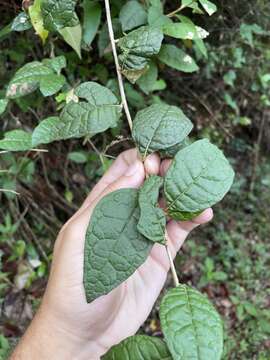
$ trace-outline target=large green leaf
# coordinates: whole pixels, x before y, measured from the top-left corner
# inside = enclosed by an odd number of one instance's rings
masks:
[[[87,302],[91,302],[97,298],[108,293],[132,275],[139,266],[144,263],[153,245],[139,233],[137,229],[137,223],[139,218],[140,212],[138,205],[138,191],[134,189],[121,189],[106,196],[100,201],[94,210],[86,234],[84,256],[84,279],[83,279]]]
[[[109,89],[94,82],[86,82],[77,87],[74,92],[75,98],[77,97],[78,102],[70,101],[64,108],[59,118],[55,117],[51,117],[42,121],[34,131],[32,140],[34,146],[49,143],[53,141],[86,136],[91,136],[117,126],[121,113],[121,108],[116,97]]]
[[[45,62],[40,62],[36,61],[28,63],[18,70],[10,82],[7,89],[6,97],[12,99],[21,97],[31,93],[39,88],[43,95],[46,96],[52,95],[59,91],[65,82],[65,78],[61,74],[56,74],[52,66],[52,59],[48,59],[43,61]],[[46,60],[50,62],[46,63]]]
[[[160,51],[161,45],[163,38],[163,34],[161,30],[156,27],[143,26],[138,29],[131,32],[127,35],[119,40],[118,45],[122,52],[119,56],[120,65],[123,73],[132,83],[136,82],[147,70],[147,65],[149,61],[150,57],[156,54]]]
[[[129,1],[122,7],[119,15],[119,19],[122,26],[122,30],[125,32],[131,30],[147,23],[147,14],[143,6],[136,0],[132,0],[130,1]]]
[[[229,190],[233,182],[234,176],[234,172],[228,161],[223,154],[222,151],[205,139],[196,142],[191,145],[186,147],[178,152],[173,161],[165,177],[165,194],[167,202],[168,211],[171,217],[180,220],[184,220],[191,219],[207,208],[212,206],[221,200]]]
[[[47,30],[52,31],[57,31],[60,29],[67,27],[72,27],[78,24],[79,22],[76,12],[75,13],[76,0],[42,0],[41,5],[41,11],[43,19],[44,26]]]
[[[196,71],[199,69],[193,58],[182,50],[174,45],[166,44],[161,47],[161,51],[158,55],[159,60],[165,64],[171,67],[180,71],[187,72],[187,73]]]
[[[155,104],[138,112],[134,121],[132,133],[133,138],[144,158],[149,154],[161,150],[166,150],[182,142],[192,130],[193,126],[191,122],[180,109],[174,106],[170,106],[165,104]]]
[[[145,236],[148,240],[159,243],[165,244],[165,236],[166,218],[165,214],[162,209],[158,207],[158,203],[159,191],[163,183],[163,179],[158,176],[150,176],[144,183],[139,192],[139,198],[140,216],[139,221],[137,227],[140,233]]]
[[[196,290],[185,285],[182,285],[169,291],[162,300],[160,308],[160,317],[162,329],[167,344],[174,360],[217,360],[221,359],[223,348],[223,328],[221,319],[214,307],[207,298]]]
[[[82,29],[80,23],[79,24],[72,27],[66,27],[58,30],[58,31],[68,45],[70,45],[80,58],[81,58],[81,49],[82,33]]]
[[[83,25],[83,43],[89,48],[96,35],[100,24],[102,10],[101,6],[99,2],[95,0],[84,0],[83,3],[84,16]]]
[[[22,130],[11,130],[13,131],[6,132],[4,135],[4,139],[0,140],[0,149],[11,151],[23,151],[28,150],[32,148],[31,135],[31,133],[26,132]]]
[[[101,357],[102,360],[172,360],[170,353],[165,343],[160,339],[153,337],[141,335],[136,335],[138,336],[133,336],[126,339],[119,344],[111,348],[108,353]]]

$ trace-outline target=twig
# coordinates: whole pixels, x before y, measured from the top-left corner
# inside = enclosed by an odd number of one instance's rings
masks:
[[[13,190],[6,189],[0,188],[0,192],[6,192],[11,193],[17,195],[21,195],[19,193]]]
[[[168,14],[167,13],[167,17],[172,17],[179,12],[180,12],[187,7],[191,5],[194,1],[195,0],[191,0],[190,3],[189,3],[185,5],[181,5],[180,7]]]
[[[168,245],[166,245],[166,249],[170,265],[171,271],[173,278],[175,287],[179,286],[180,284],[177,274],[173,259],[173,258]],[[165,237],[167,238],[167,236],[165,233]]]
[[[96,153],[99,157],[100,161],[102,165],[103,166],[104,166],[104,162],[103,155],[97,148],[93,142],[88,138],[87,141],[91,146],[92,148]]]
[[[125,92],[124,87],[123,78],[122,76],[118,58],[116,47],[116,42],[114,37],[114,33],[112,23],[111,13],[110,8],[110,4],[109,0],[105,0],[105,5],[107,21],[110,40],[112,48],[117,75],[120,93],[122,101],[123,106],[125,111],[130,130],[132,130],[132,120],[129,109]]]

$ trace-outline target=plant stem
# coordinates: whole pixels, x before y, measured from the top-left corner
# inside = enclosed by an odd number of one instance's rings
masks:
[[[191,0],[189,4],[183,6],[182,4],[180,7],[168,14],[167,13],[167,17],[172,17],[179,12],[180,12],[184,9],[190,5],[195,1],[193,0]]]
[[[128,105],[124,88],[123,78],[121,72],[117,53],[116,46],[116,42],[114,37],[114,33],[112,23],[111,13],[110,8],[110,4],[109,0],[105,0],[105,5],[107,21],[110,40],[115,63],[118,80],[119,88],[123,106],[125,111],[128,122],[131,131],[132,129],[132,120],[129,109]]]
[[[177,274],[173,259],[173,258],[168,245],[166,245],[166,249],[169,261],[172,274],[175,287],[179,286],[180,284]],[[167,236],[166,237],[167,239]]]

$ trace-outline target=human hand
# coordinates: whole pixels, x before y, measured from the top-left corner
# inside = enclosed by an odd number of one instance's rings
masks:
[[[90,304],[86,303],[83,285],[83,266],[85,234],[93,210],[101,198],[111,192],[121,188],[138,188],[144,181],[146,174],[159,174],[163,177],[169,165],[167,159],[161,163],[159,157],[155,154],[148,157],[143,166],[137,155],[137,151],[133,149],[121,154],[101,180],[94,188],[80,209],[62,228],[55,244],[52,267],[46,291],[40,308],[21,342],[13,354],[12,359],[58,359],[78,359],[97,360],[111,347],[129,336],[133,335],[147,318],[166,281],[167,273],[170,267],[165,247],[155,244],[147,260],[130,278],[108,294],[97,299]],[[208,209],[193,221],[183,222],[169,221],[167,225],[168,245],[174,257],[190,231],[199,225],[212,219],[212,210]]]

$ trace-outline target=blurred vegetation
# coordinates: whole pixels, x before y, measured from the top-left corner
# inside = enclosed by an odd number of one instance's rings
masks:
[[[126,90],[132,110],[136,111],[148,104],[162,100],[181,107],[194,122],[197,135],[207,137],[224,148],[236,170],[237,176],[233,189],[224,202],[215,208],[215,219],[211,224],[195,232],[187,242],[177,260],[179,275],[182,280],[200,287],[216,304],[225,321],[226,341],[224,359],[270,360],[270,187],[270,40],[269,0],[218,0],[217,4],[219,11],[212,18],[194,16],[196,23],[208,29],[211,35],[207,40],[208,59],[204,59],[196,52],[196,59],[200,66],[199,73],[180,75],[172,69],[161,71],[162,86],[166,89],[147,95],[127,84]],[[48,147],[49,152],[0,153],[0,188],[18,192],[19,196],[12,192],[0,192],[0,304],[1,308],[0,331],[0,359],[4,357],[23,332],[39,303],[45,288],[54,242],[61,225],[76,211],[91,188],[109,166],[113,158],[121,151],[130,147],[128,127],[116,143],[112,142],[120,133],[117,129],[95,137],[92,144],[76,140],[58,142]],[[91,79],[115,88],[113,64],[110,54],[100,61],[95,42],[92,51],[83,53],[83,60],[79,59],[74,52],[63,43],[54,38],[43,48],[38,38],[32,32],[12,33],[1,41],[0,58],[0,95],[4,94],[6,85],[17,69],[27,62],[49,56],[52,52],[66,55],[68,65],[64,72],[72,85]],[[0,120],[0,135],[23,124],[25,129],[32,129],[41,119],[54,114],[61,105],[61,95],[54,101],[36,93],[14,101]],[[4,1],[0,3],[0,30],[20,12],[20,1]],[[154,309],[150,319],[143,328],[145,332],[158,335],[160,331],[157,309]],[[166,1],[166,8],[169,12],[177,6],[177,1]],[[101,156],[105,148],[108,157]],[[187,40],[186,47],[191,46]]]

